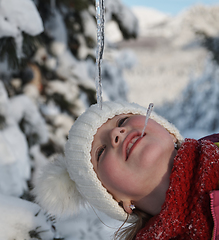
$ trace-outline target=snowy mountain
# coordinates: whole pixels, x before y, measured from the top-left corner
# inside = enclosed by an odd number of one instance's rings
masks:
[[[197,32],[204,32],[211,36],[215,36],[219,31],[218,23],[219,19],[218,13],[219,9],[219,5],[212,6],[198,5],[194,5],[194,6],[182,12],[178,15],[168,19],[169,20],[161,22],[158,24],[154,24],[153,29],[148,29],[141,34],[144,36],[153,35],[162,36],[173,39],[174,45],[178,46],[182,46],[190,42],[194,41],[197,37]]]
[[[167,23],[173,19],[171,16],[161,12],[157,10],[152,8],[143,7],[135,6],[137,7],[133,7],[132,9],[139,22],[139,35],[142,36],[148,35],[147,34],[147,30],[149,29],[153,29],[155,26]]]
[[[145,35],[145,31],[158,24],[168,21],[171,17],[157,10],[151,8],[143,7],[134,7],[133,6],[132,11],[138,20],[139,26],[139,35],[140,37]],[[106,36],[110,41],[114,42],[118,42],[123,40],[123,38],[117,24],[114,21],[110,21],[106,23]]]
[[[160,37],[181,39],[181,44],[183,44],[195,38],[196,38],[196,32],[200,31],[204,31],[213,36],[218,33],[219,29],[218,25],[219,17],[218,13],[219,9],[219,5],[210,6],[200,5],[195,5],[190,8],[181,12],[179,15],[173,16],[166,14],[154,9],[145,7],[133,7],[132,10],[139,22],[139,38],[143,37],[160,36]],[[106,28],[106,36],[110,39],[118,42],[122,40],[118,32],[119,30],[113,22],[108,22]],[[110,34],[114,32],[115,37]]]

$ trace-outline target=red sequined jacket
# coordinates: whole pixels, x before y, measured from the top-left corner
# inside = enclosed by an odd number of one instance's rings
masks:
[[[184,239],[195,240],[211,240],[213,230],[213,239],[217,239],[217,214],[219,215],[219,195],[217,189],[218,189],[219,171],[219,148],[212,142],[219,141],[219,133],[216,138],[218,139],[204,138],[198,141],[193,139],[186,139],[179,150],[174,160],[174,164],[170,178],[170,184],[166,194],[166,199],[159,214],[153,217],[149,220],[144,228],[140,230],[136,237],[136,240],[156,239],[165,240],[175,239],[180,240]],[[210,139],[210,141],[205,139]]]

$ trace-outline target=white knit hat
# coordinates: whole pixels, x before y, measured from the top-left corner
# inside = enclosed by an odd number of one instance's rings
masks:
[[[124,210],[112,196],[103,186],[97,176],[93,168],[91,161],[91,157],[90,153],[93,140],[98,128],[102,126],[107,120],[112,118],[116,115],[132,113],[135,114],[146,115],[146,109],[135,103],[121,102],[104,102],[101,110],[97,105],[93,105],[77,119],[70,130],[68,140],[65,146],[65,157],[60,158],[49,164],[43,169],[42,174],[34,191],[36,196],[36,200],[46,209],[50,212],[57,215],[74,212],[78,209],[80,205],[87,203],[111,217],[123,221],[127,218],[127,214]],[[176,127],[163,118],[154,113],[152,113],[150,117],[165,128],[176,137],[177,141],[178,147],[182,144],[183,139]],[[128,220],[129,222],[133,222],[136,217],[131,215]]]

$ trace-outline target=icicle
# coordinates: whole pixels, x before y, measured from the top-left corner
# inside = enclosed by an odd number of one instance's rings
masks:
[[[97,41],[96,60],[96,75],[95,79],[96,87],[96,93],[98,106],[102,109],[102,90],[101,71],[101,66],[103,54],[104,44],[104,12],[105,14],[104,0],[96,0],[96,10],[97,28]]]
[[[149,119],[151,113],[154,105],[153,103],[150,103],[148,109],[147,110],[145,122],[144,127],[141,134],[141,137],[143,137],[144,133],[145,130]]]

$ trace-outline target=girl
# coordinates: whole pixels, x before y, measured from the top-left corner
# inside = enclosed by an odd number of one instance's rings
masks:
[[[204,140],[184,139],[173,125],[154,113],[152,113],[142,138],[141,133],[144,126],[146,109],[136,104],[124,102],[105,102],[101,111],[96,104],[92,106],[76,120],[70,131],[68,140],[65,146],[65,156],[57,158],[54,162],[48,164],[43,170],[38,183],[35,188],[36,200],[51,213],[58,215],[69,213],[73,213],[78,210],[79,206],[87,203],[115,219],[134,223],[121,233],[121,238],[134,239],[210,239],[213,227],[213,221],[211,216],[209,192],[217,189],[219,174],[219,151],[217,147],[212,141]],[[215,196],[212,191],[212,212],[215,217],[214,210]],[[216,227],[213,235],[216,236]]]

